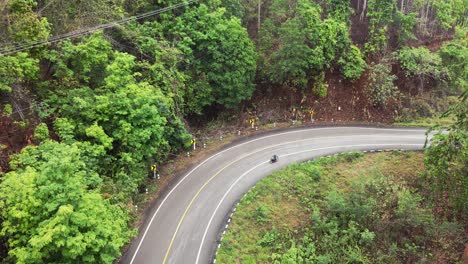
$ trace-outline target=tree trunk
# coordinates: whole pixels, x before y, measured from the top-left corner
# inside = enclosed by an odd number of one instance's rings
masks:
[[[401,8],[400,9],[403,14],[405,13],[404,8],[404,1],[406,0],[401,0]]]
[[[425,28],[427,32],[428,29],[428,25],[429,9],[430,4],[431,3],[427,2],[425,13],[425,19],[424,17],[425,24]]]
[[[364,0],[362,10],[360,17],[361,22],[364,18],[365,12],[365,11],[367,7],[367,0]]]
[[[422,94],[424,89],[424,78],[421,76],[419,76],[420,83],[419,88],[419,94]]]
[[[261,21],[261,0],[258,0],[258,13],[257,17],[258,15],[257,28],[257,32],[259,32]]]

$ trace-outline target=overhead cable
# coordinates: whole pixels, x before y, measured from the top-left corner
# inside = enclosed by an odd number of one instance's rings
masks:
[[[12,47],[0,47],[0,55],[10,55],[15,53],[33,48],[47,44],[59,42],[61,41],[78,37],[100,30],[102,30],[125,24],[127,23],[145,18],[185,6],[197,1],[198,0],[189,0],[184,2],[183,2],[156,10],[134,16],[130,17],[124,18],[120,20],[96,26],[90,28],[82,29],[64,34],[52,37],[45,40],[34,41],[21,44],[17,44]]]

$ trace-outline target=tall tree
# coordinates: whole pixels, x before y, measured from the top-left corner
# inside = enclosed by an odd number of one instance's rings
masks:
[[[254,89],[253,81],[256,67],[256,56],[253,44],[249,38],[245,29],[240,25],[240,20],[234,17],[226,18],[223,9],[210,10],[206,5],[202,4],[188,11],[174,21],[167,21],[167,38],[177,40],[177,46],[187,57],[188,62],[185,68],[190,75],[191,79],[187,85],[188,89],[187,96],[192,102],[185,100],[192,112],[200,113],[203,107],[216,103],[229,108],[235,107],[242,100],[250,98]]]
[[[422,93],[424,89],[424,85],[427,78],[432,78],[437,81],[443,80],[447,78],[447,73],[446,69],[442,65],[442,61],[438,54],[430,52],[427,48],[423,47],[419,47],[417,48],[405,48],[399,51],[398,55],[398,59],[400,62],[403,69],[405,70],[406,76],[413,76],[418,78],[419,82],[419,92]]]
[[[118,206],[110,204],[108,200],[104,200],[98,192],[93,187],[86,184],[87,178],[94,177],[92,172],[87,170],[85,163],[81,159],[81,154],[77,146],[71,146],[49,141],[38,147],[29,147],[16,157],[13,167],[17,170],[7,174],[0,186],[0,213],[4,219],[0,234],[8,239],[10,261],[17,263],[112,263],[115,258],[120,255],[120,248],[129,238],[133,233],[126,227],[127,216]]]

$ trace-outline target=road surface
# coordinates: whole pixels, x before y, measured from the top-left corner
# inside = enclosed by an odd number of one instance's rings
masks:
[[[225,227],[227,216],[240,198],[259,180],[275,171],[292,163],[311,159],[320,156],[355,150],[374,150],[397,149],[414,150],[423,148],[425,140],[425,130],[400,128],[391,129],[362,127],[325,127],[319,128],[298,129],[273,133],[244,140],[225,149],[208,158],[183,175],[157,203],[141,228],[138,236],[121,259],[120,263],[143,264],[149,263],[200,264],[212,263],[217,248],[220,232]],[[280,158],[277,163],[269,164],[269,158],[276,153]]]

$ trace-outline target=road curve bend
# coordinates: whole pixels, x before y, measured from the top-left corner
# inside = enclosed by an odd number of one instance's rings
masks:
[[[345,127],[324,127],[290,130],[274,133],[245,140],[219,152],[201,162],[179,179],[171,189],[159,200],[141,228],[140,233],[119,262],[125,264],[144,264],[148,263],[163,264],[205,264],[212,263],[219,239],[219,231],[224,227],[226,218],[234,204],[260,179],[289,164],[331,154],[355,150],[375,150],[398,149],[413,150],[422,149],[426,138],[424,129],[395,128]],[[277,163],[269,164],[269,158],[276,153],[280,158]]]

